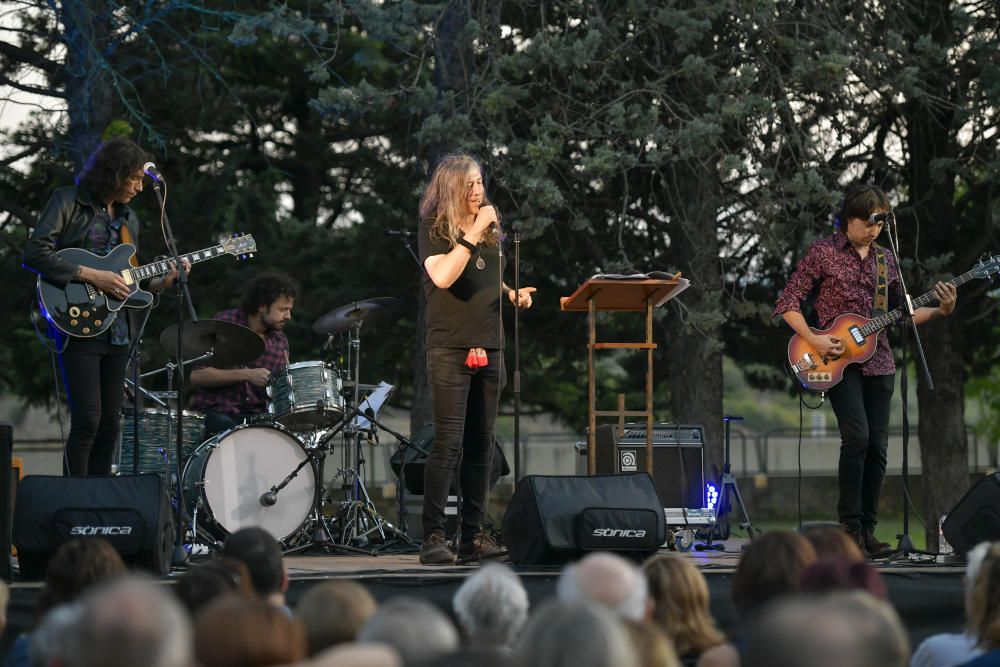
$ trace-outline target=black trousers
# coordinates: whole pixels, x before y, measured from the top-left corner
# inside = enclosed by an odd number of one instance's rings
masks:
[[[120,423],[121,409],[124,398],[124,378],[128,361],[128,345],[111,345],[106,336],[99,339],[69,338],[61,355],[61,364],[70,412],[70,429],[65,448],[64,476],[97,476],[110,474]]]
[[[895,382],[895,375],[875,376],[863,376],[857,364],[848,367],[841,382],[829,391],[829,400],[836,415],[841,436],[839,467],[839,492],[838,513],[841,523],[853,528],[874,528],[877,522],[879,499],[885,475],[888,443],[888,429],[891,403]]]
[[[461,458],[458,474],[462,496],[461,513],[461,537],[465,543],[481,530],[486,511],[494,433],[502,374],[502,351],[488,350],[489,365],[473,369],[464,364],[469,349],[445,348],[430,348],[427,354],[427,366],[432,392],[435,432],[431,450],[425,465],[424,483],[423,524],[424,535],[445,530],[445,505],[456,466]]]

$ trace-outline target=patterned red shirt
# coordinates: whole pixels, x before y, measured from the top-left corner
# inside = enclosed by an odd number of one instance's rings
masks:
[[[850,312],[870,319],[873,306],[877,271],[875,253],[871,250],[863,260],[844,233],[836,232],[832,236],[815,241],[798,264],[786,287],[777,300],[772,316],[779,316],[788,311],[801,311],[801,304],[817,289],[814,307],[820,329],[827,329],[836,317]],[[879,335],[876,353],[861,366],[862,374],[869,376],[890,375],[895,373],[895,365],[886,330]],[[894,307],[898,290],[898,271],[892,254],[886,250],[889,284],[889,309]]]
[[[192,392],[190,402],[191,409],[201,411],[209,409],[233,416],[243,413],[259,414],[268,412],[268,400],[265,388],[256,386],[249,382],[241,382],[219,387],[196,387]],[[272,330],[264,337],[265,352],[246,368],[266,368],[273,374],[288,366],[289,348],[287,338],[282,331]],[[249,327],[247,315],[239,308],[217,312],[213,319],[233,322]]]

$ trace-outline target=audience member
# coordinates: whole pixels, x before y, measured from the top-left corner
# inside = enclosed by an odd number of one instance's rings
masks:
[[[963,667],[1000,667],[1000,542],[993,542],[985,552],[967,599],[967,615],[971,632],[976,638],[978,647],[984,650],[983,654],[966,663]]]
[[[695,665],[699,656],[707,650],[725,643],[725,637],[717,627],[710,611],[708,586],[703,575],[688,559],[673,555],[658,555],[647,560],[643,567],[648,582],[649,592],[653,605],[652,619],[671,641],[683,665]]]
[[[65,667],[189,667],[192,663],[192,645],[190,624],[178,602],[163,587],[137,577],[126,577],[91,591],[80,599],[79,621],[71,629]]]
[[[884,580],[877,570],[867,561],[850,561],[839,559],[822,558],[811,565],[804,572],[800,586],[801,592],[816,594],[839,591],[864,590],[878,599],[887,600],[887,588]]]
[[[259,597],[277,606],[285,607],[285,595],[288,585],[288,579],[282,560],[282,554],[280,546],[276,539],[265,530],[258,527],[249,527],[238,530],[229,536],[223,547],[222,556],[234,559],[243,563],[249,571],[253,588]]]
[[[358,633],[358,641],[364,643],[375,641],[388,644],[397,650],[407,664],[430,661],[455,651],[459,645],[459,635],[454,625],[445,614],[432,604],[421,599],[405,597],[397,597],[380,606]]]
[[[835,593],[822,596],[802,596],[774,601],[754,619],[746,635],[744,663],[747,667],[904,667],[908,658],[908,645],[905,631],[892,607],[862,591]]]
[[[799,591],[803,572],[817,560],[815,549],[806,538],[794,532],[785,530],[776,530],[763,533],[750,542],[739,563],[732,582],[732,597],[735,609],[741,618],[748,618],[755,609],[776,598]]]
[[[248,596],[255,595],[248,568],[241,562],[231,558],[221,557],[211,559],[191,567],[180,577],[175,588],[176,595],[191,617],[195,617],[199,611],[215,598],[225,593],[236,593]]]
[[[621,618],[638,621],[646,618],[650,612],[646,577],[642,571],[633,563],[617,555],[604,552],[590,553],[579,561],[564,568],[557,583],[557,596],[560,601],[571,604],[586,601],[593,602],[605,606]]]
[[[72,645],[73,629],[80,619],[80,605],[76,603],[69,603],[56,606],[48,611],[31,634],[30,648],[31,664],[35,667],[61,667],[67,663]]]
[[[818,559],[834,559],[852,562],[866,561],[866,557],[857,542],[839,525],[828,525],[822,524],[808,527],[803,529],[802,534],[813,546]]]
[[[621,620],[605,607],[594,603],[568,603],[550,599],[531,615],[515,645],[514,662],[520,667],[640,667],[640,663],[626,630],[622,626]]]
[[[194,626],[194,653],[200,667],[264,667],[296,662],[306,657],[306,642],[304,628],[280,608],[264,599],[250,598],[234,593],[226,593],[212,601],[197,614]]]
[[[428,663],[424,663],[423,667],[516,667],[510,655],[498,651],[494,649],[488,649],[468,647],[463,647],[457,651]]]
[[[372,642],[363,644],[355,643],[344,643],[322,652],[309,661],[302,663],[302,667],[403,667],[403,660],[395,649],[385,644]]]
[[[75,601],[84,592],[96,584],[125,573],[126,568],[119,554],[108,541],[98,538],[71,540],[60,546],[47,564],[45,581],[37,602],[33,625],[37,626],[49,610],[57,606]],[[32,643],[30,632],[18,637],[5,659],[4,667],[25,667],[32,663],[31,650]]]
[[[978,646],[975,634],[969,630],[959,633],[943,633],[931,636],[921,643],[911,658],[910,667],[953,667],[965,663],[982,654],[983,650]],[[982,562],[990,546],[990,542],[982,542],[966,554],[966,570],[964,578],[966,611],[969,607],[969,599]]]
[[[453,596],[453,608],[460,627],[469,645],[476,648],[493,649],[508,653],[528,616],[529,600],[519,576],[506,566],[495,563],[489,563],[467,578]]]
[[[629,637],[639,663],[643,667],[680,667],[680,662],[670,640],[659,628],[650,621],[639,621],[623,620],[622,625]]]
[[[309,655],[314,656],[324,650],[337,645],[354,641],[360,629],[376,610],[376,601],[368,591],[358,583],[342,579],[334,579],[310,587],[302,597],[295,609],[295,616],[302,624],[306,633]]]

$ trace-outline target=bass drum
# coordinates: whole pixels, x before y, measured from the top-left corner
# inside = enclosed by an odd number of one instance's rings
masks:
[[[217,435],[199,446],[185,465],[182,475],[185,509],[197,528],[203,528],[215,538],[223,541],[230,534],[246,527],[261,527],[282,541],[294,535],[303,525],[312,511],[317,484],[317,472],[312,460],[300,469],[296,477],[276,494],[276,502],[270,506],[262,504],[261,497],[277,485],[302,462],[308,459],[306,451],[299,439],[279,425],[259,424],[246,424]]]

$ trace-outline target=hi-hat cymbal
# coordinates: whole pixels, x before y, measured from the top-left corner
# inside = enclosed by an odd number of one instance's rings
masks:
[[[332,334],[345,331],[358,324],[367,323],[383,320],[402,305],[402,300],[392,297],[379,297],[359,301],[355,301],[328,312],[317,319],[313,326],[315,332],[325,334]]]
[[[262,337],[248,327],[229,321],[210,319],[211,320],[189,321],[183,323],[182,352],[185,358],[193,358],[212,351],[213,355],[208,362],[211,366],[223,367],[247,364],[255,360],[264,352],[265,346]],[[178,325],[175,323],[167,327],[160,335],[159,341],[171,356],[176,355],[178,332]]]

